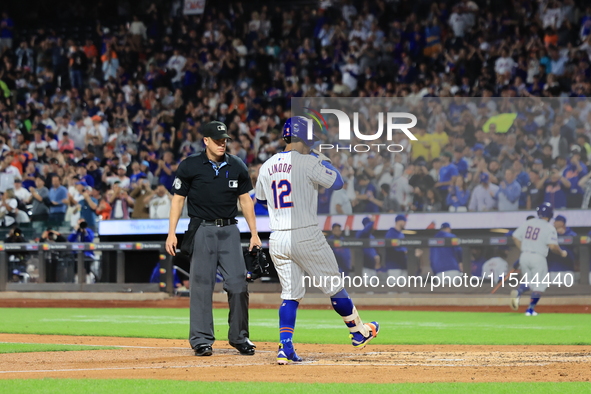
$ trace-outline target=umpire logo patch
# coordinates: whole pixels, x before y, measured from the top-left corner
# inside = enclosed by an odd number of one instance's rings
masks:
[[[178,190],[181,189],[182,183],[180,179],[179,178],[175,178],[174,182],[173,183],[173,187]]]
[[[229,188],[237,188],[238,186],[238,180],[229,180]]]

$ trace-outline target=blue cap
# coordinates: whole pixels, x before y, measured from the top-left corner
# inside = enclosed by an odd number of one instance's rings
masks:
[[[534,164],[543,164],[543,161],[542,160],[538,158],[539,159],[535,159],[534,162]]]
[[[484,146],[482,144],[478,143],[477,143],[473,146],[472,151],[483,150],[484,150]]]
[[[289,137],[293,138],[297,138],[301,140],[308,146],[312,146],[317,138],[313,134],[311,139],[308,138],[308,124],[309,120],[307,118],[300,116],[295,116],[297,117],[292,117],[287,120],[283,127],[283,138]]]
[[[88,187],[88,184],[84,181],[79,181],[81,182],[77,182],[76,185],[82,185],[84,187]]]
[[[340,223],[333,223],[332,228],[336,227],[337,226],[342,227]]]
[[[486,173],[481,173],[480,176],[480,183],[485,183],[489,181],[489,175]]]
[[[566,224],[566,219],[563,215],[559,215],[555,218],[555,222],[558,221],[560,221]]]
[[[400,214],[395,217],[395,222],[400,221],[401,221],[401,220],[406,222],[407,220],[406,216],[401,214]]]
[[[366,218],[363,218],[362,222],[363,226],[366,226],[370,221],[371,223],[371,219],[368,217],[364,217]]]
[[[450,224],[448,222],[444,222],[443,224],[442,222],[441,229],[447,228],[451,228]]]
[[[146,166],[149,167],[149,162],[146,160],[145,160],[141,162],[141,164]]]

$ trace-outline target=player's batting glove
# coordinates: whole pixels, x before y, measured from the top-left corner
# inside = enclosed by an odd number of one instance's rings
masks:
[[[246,266],[247,274],[246,278],[248,282],[252,282],[262,276],[269,274],[269,264],[263,251],[259,246],[254,246],[251,251],[246,250],[244,253],[244,258]]]
[[[331,163],[331,159],[319,151],[313,148],[310,154],[314,156],[319,158],[322,161],[326,161],[329,163]]]

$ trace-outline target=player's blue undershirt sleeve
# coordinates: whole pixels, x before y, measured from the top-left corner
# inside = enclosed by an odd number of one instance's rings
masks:
[[[326,161],[321,161],[321,164],[329,170],[334,171],[336,174],[336,178],[333,184],[329,189],[334,190],[340,190],[344,186],[344,182],[340,173],[330,162]],[[318,155],[314,152],[309,153],[314,157],[318,157]]]
[[[343,188],[344,184],[343,178],[342,177],[339,171],[330,163],[326,161],[321,161],[322,165],[326,167],[328,169],[335,172],[336,176],[335,180],[333,184],[329,189],[334,190],[339,190]]]

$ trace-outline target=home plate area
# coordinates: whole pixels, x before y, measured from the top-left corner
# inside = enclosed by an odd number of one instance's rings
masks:
[[[591,346],[496,346],[452,345],[387,345],[371,344],[362,350],[356,350],[347,345],[297,344],[296,349],[305,362],[283,366],[275,365],[277,345],[273,343],[257,343],[257,353],[253,356],[241,356],[226,343],[219,342],[214,345],[214,355],[210,357],[195,357],[185,341],[149,338],[128,338],[0,334],[0,342],[21,343],[52,343],[117,347],[113,349],[80,351],[0,354],[0,379],[52,378],[145,378],[214,381],[251,381],[351,383],[434,382],[448,382],[477,381],[488,382],[523,381],[588,381],[591,377]]]

